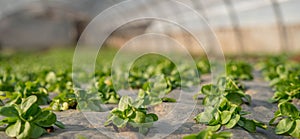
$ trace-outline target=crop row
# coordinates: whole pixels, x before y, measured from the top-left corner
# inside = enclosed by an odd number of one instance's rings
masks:
[[[147,134],[154,122],[160,119],[155,113],[149,113],[147,108],[166,102],[176,102],[176,99],[165,97],[168,93],[177,88],[187,88],[199,85],[200,75],[210,73],[211,66],[207,59],[196,60],[196,69],[193,69],[183,61],[178,66],[169,60],[161,57],[152,55],[137,61],[128,73],[128,78],[125,78],[124,66],[112,72],[110,65],[113,57],[108,57],[98,61],[95,73],[91,74],[82,71],[79,76],[91,78],[86,82],[90,85],[83,88],[80,84],[72,80],[72,74],[71,61],[66,59],[71,58],[56,57],[56,54],[43,59],[35,60],[35,58],[28,57],[27,61],[17,56],[12,58],[1,57],[0,61],[3,65],[0,69],[0,84],[1,102],[0,115],[6,117],[0,121],[0,125],[6,125],[6,134],[11,137],[22,138],[36,138],[50,131],[54,125],[64,129],[63,124],[56,119],[56,115],[51,111],[62,111],[70,109],[76,109],[84,111],[104,111],[100,104],[118,104],[118,106],[111,111],[106,123],[102,123],[107,126],[112,126],[119,131],[126,129],[137,131],[143,134]],[[252,72],[253,68],[250,64],[240,61],[231,61],[226,63],[226,72],[218,76],[218,83],[213,83],[202,86],[199,95],[205,95],[201,101],[205,109],[194,118],[196,123],[205,124],[207,128],[197,134],[188,135],[183,138],[230,138],[233,134],[229,132],[222,132],[223,128],[228,129],[239,126],[250,132],[256,132],[256,127],[266,129],[268,125],[253,119],[249,119],[244,116],[250,113],[242,109],[241,105],[251,105],[251,97],[245,93],[245,88],[241,81],[246,80],[253,80]],[[260,63],[260,68],[264,77],[268,80],[275,91],[272,102],[278,103],[278,108],[269,124],[271,126],[276,126],[275,131],[278,134],[288,134],[294,137],[300,137],[300,113],[293,102],[300,98],[300,84],[299,80],[300,76],[300,68],[297,63],[293,63],[281,58],[273,58]],[[121,96],[115,88],[122,89],[134,89],[139,91],[135,99],[128,96]],[[49,106],[45,108],[40,108],[41,104]],[[114,84],[115,81],[120,84]]]

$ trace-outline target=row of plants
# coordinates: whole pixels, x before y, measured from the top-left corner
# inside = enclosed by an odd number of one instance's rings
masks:
[[[5,126],[7,135],[11,137],[22,138],[37,138],[43,134],[55,125],[62,128],[64,125],[56,120],[56,116],[51,110],[58,111],[73,109],[78,109],[86,111],[102,111],[101,104],[114,103],[119,103],[119,108],[115,114],[124,111],[133,110],[134,114],[129,117],[131,120],[133,115],[136,115],[135,122],[142,122],[156,121],[158,117],[151,113],[152,120],[146,112],[146,106],[156,105],[165,102],[177,102],[172,98],[162,97],[173,89],[183,86],[190,86],[196,84],[190,79],[185,79],[181,81],[177,68],[181,68],[187,74],[194,78],[198,71],[203,71],[207,70],[205,65],[207,60],[203,62],[199,60],[200,65],[197,70],[190,70],[188,66],[183,64],[176,68],[173,63],[168,60],[159,58],[154,63],[153,57],[146,59],[143,63],[147,63],[137,68],[133,67],[130,71],[129,79],[130,87],[125,89],[140,89],[138,95],[137,99],[131,102],[131,98],[123,96],[119,96],[113,86],[111,77],[111,70],[109,66],[112,59],[105,59],[99,62],[101,69],[98,68],[93,75],[88,75],[83,72],[81,76],[86,76],[91,77],[90,86],[84,89],[80,88],[80,86],[72,81],[72,72],[69,60],[65,60],[71,57],[56,57],[60,53],[55,52],[53,56],[44,56],[47,58],[36,60],[36,56],[28,56],[24,54],[24,58],[17,56],[6,57],[5,60],[0,59],[1,63],[0,73],[0,97],[1,111],[0,115],[7,117],[2,120],[1,125]],[[132,125],[138,127],[141,132],[145,132],[148,126]],[[48,120],[50,122],[44,125],[36,121],[43,121]],[[17,109],[17,113],[11,113],[6,110],[16,111],[12,109]],[[45,108],[40,108],[41,105],[50,105]],[[49,94],[55,94],[54,97],[49,98]],[[23,105],[30,105],[28,109],[23,107]],[[125,105],[128,105],[128,108],[122,109]],[[141,67],[148,67],[143,69],[137,70]],[[164,75],[155,77],[155,75],[160,75]],[[132,123],[132,120],[127,121]]]
[[[155,113],[149,113],[148,109],[164,102],[176,102],[176,99],[164,97],[174,89],[179,88],[187,88],[198,84],[199,73],[204,74],[209,73],[211,68],[210,64],[207,59],[196,60],[196,70],[191,69],[188,65],[183,62],[179,65],[176,65],[169,60],[157,56],[149,55],[149,56],[136,61],[134,65],[130,70],[128,74],[128,78],[122,78],[125,74],[124,69],[120,69],[114,73],[109,66],[112,60],[111,56],[97,61],[96,72],[90,75],[83,72],[79,75],[85,77],[90,77],[91,80],[87,81],[90,85],[82,89],[78,83],[72,81],[71,60],[60,60],[67,58],[50,56],[37,61],[28,57],[26,61],[18,56],[0,60],[2,64],[0,70],[0,101],[1,99],[0,115],[7,117],[2,119],[0,125],[6,126],[6,135],[18,138],[36,138],[53,128],[54,125],[63,128],[63,124],[57,121],[55,114],[51,111],[61,111],[71,109],[79,109],[85,111],[102,111],[101,104],[118,104],[118,107],[112,110],[105,125],[112,126],[119,132],[130,129],[141,133],[146,134],[155,121],[159,118]],[[206,129],[198,133],[187,136],[184,138],[230,138],[233,134],[229,132],[222,132],[223,129],[229,129],[237,126],[241,127],[250,132],[255,132],[257,127],[265,129],[268,126],[258,121],[246,118],[249,113],[242,110],[241,105],[251,105],[251,97],[245,93],[246,89],[240,81],[253,79],[251,64],[240,61],[229,61],[226,66],[226,76],[219,77],[218,82],[214,84],[203,85],[199,94],[204,96],[202,103],[206,109],[195,117],[195,122],[207,125]],[[270,82],[272,87],[276,90],[271,102],[278,102],[278,109],[269,124],[276,126],[275,130],[277,134],[289,134],[295,137],[299,137],[299,111],[291,102],[299,98],[299,67],[297,64],[284,61],[283,58],[276,58],[261,64],[262,73]],[[115,88],[113,82],[122,83],[118,89],[134,89],[139,91],[135,99],[128,96],[120,96]],[[40,105],[49,105],[49,108],[40,108]],[[116,78],[111,78],[112,74],[121,75]],[[184,76],[180,75],[179,71],[183,71]],[[49,97],[49,94],[55,94],[54,97]],[[122,64],[121,68],[125,68],[127,66]],[[128,86],[124,83],[128,81]],[[44,124],[45,120],[49,121]]]
[[[222,126],[228,128],[232,128],[236,126],[240,126],[250,132],[255,132],[257,127],[267,129],[266,125],[258,121],[252,119],[248,119],[244,116],[250,113],[242,111],[241,104],[251,104],[251,97],[245,93],[245,86],[238,80],[249,80],[253,79],[252,73],[252,67],[247,63],[239,61],[238,62],[230,61],[226,68],[228,77],[220,77],[216,85],[212,84],[204,85],[201,89],[200,94],[204,95],[203,104],[205,107],[205,111],[199,114],[195,118],[196,122],[199,123],[206,124],[207,128],[199,133],[190,135],[183,138],[228,138],[232,136],[232,133],[226,132],[216,132],[220,130]],[[162,103],[162,96],[172,90],[167,88],[168,84],[162,85],[157,89],[152,88],[155,86],[154,81],[152,86],[146,86],[149,88],[140,90],[137,99],[133,101],[131,97],[125,96],[121,97],[122,102],[119,103],[119,107],[112,110],[108,120],[105,125],[113,125],[119,131],[138,128],[137,130],[145,135],[154,122],[158,120],[157,115],[147,113],[146,108],[150,106],[154,106]],[[141,117],[137,114],[140,111],[144,111]],[[146,117],[150,115],[154,117],[146,119]],[[154,92],[161,92],[160,96]],[[209,72],[208,70],[202,68],[200,69]],[[159,81],[156,80],[155,84],[159,84]],[[149,97],[144,97],[146,93]],[[162,90],[166,87],[166,91]],[[152,84],[150,81],[148,85]],[[205,66],[206,69],[209,66]],[[152,96],[152,99],[148,98]]]
[[[275,133],[277,134],[290,135],[296,138],[300,138],[300,112],[295,105],[294,101],[295,102],[299,101],[300,97],[300,66],[297,62],[289,60],[287,56],[281,56],[277,57],[273,57],[268,59],[261,63],[260,62],[260,67],[264,76],[267,81],[269,81],[270,85],[275,92],[273,96],[270,101],[278,104],[278,110],[274,114],[274,118],[272,118],[269,124],[275,126]]]
[[[229,129],[233,128],[237,126],[241,127],[249,132],[256,132],[257,127],[264,129],[268,128],[265,124],[256,120],[246,118],[246,115],[251,113],[242,110],[241,105],[245,104],[247,105],[251,104],[251,97],[245,93],[245,86],[241,82],[241,80],[253,80],[252,70],[252,66],[247,63],[240,61],[231,61],[226,64],[226,76],[219,77],[216,84],[209,84],[203,85],[198,95],[204,96],[202,100],[202,104],[204,107],[204,111],[198,114],[194,119],[196,123],[205,124],[206,128],[198,133],[185,136],[184,139],[195,139],[199,138],[212,139],[220,138],[224,139],[233,137],[231,132],[222,131],[225,129]]]
[[[25,62],[12,68],[11,63],[16,59],[14,59],[1,67],[0,84],[1,100],[7,100],[12,103],[16,101],[20,101],[20,98],[25,98],[31,95],[35,95],[38,96],[38,103],[41,105],[50,105],[53,110],[63,110],[80,108],[76,106],[80,104],[82,109],[87,104],[81,104],[77,101],[76,97],[83,98],[91,98],[87,96],[85,97],[81,96],[82,89],[75,90],[74,88],[80,88],[80,86],[72,81],[71,72],[72,74],[71,67],[61,66],[55,66],[52,68],[46,68],[39,65],[34,67],[40,67],[29,71],[27,70],[31,67],[24,68]],[[129,77],[126,81],[129,81],[129,86],[124,86],[118,89],[137,89],[142,88],[147,85],[148,78],[162,74],[166,77],[165,79],[168,84],[167,87],[170,91],[183,85],[186,86],[191,86],[199,83],[193,80],[198,71],[190,70],[188,66],[183,64],[179,65],[181,67],[176,67],[173,63],[168,60],[151,56],[143,59],[130,70]],[[101,66],[101,70],[97,69],[93,75],[86,75],[84,72],[82,76],[87,76],[93,79],[89,84],[92,84],[86,89],[84,89],[86,93],[93,96],[97,96],[97,100],[99,100],[103,103],[118,103],[120,97],[116,92],[112,83],[111,75],[111,70],[108,63],[110,63],[111,59],[106,59],[97,63]],[[192,77],[185,79],[181,79],[177,68],[181,68],[185,75],[182,77]],[[208,63],[200,61],[199,63],[202,63],[198,69],[200,72]],[[49,93],[55,93],[58,95],[50,100]],[[115,79],[114,82],[123,83],[121,80],[125,78]],[[26,72],[22,69],[27,69]],[[30,64],[32,61],[28,61]]]

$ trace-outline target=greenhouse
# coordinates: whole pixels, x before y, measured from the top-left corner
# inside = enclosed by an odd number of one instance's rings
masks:
[[[299,11],[300,1],[295,0],[140,0],[0,0],[0,139],[16,138],[21,139],[39,138],[48,139],[69,139],[128,138],[138,139],[142,138],[193,139],[259,139],[263,138],[286,139],[300,138],[300,45],[300,20]]]

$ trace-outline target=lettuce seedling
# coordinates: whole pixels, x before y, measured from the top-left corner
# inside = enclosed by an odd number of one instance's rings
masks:
[[[255,120],[250,120],[243,117],[245,115],[250,113],[241,110],[240,104],[247,103],[251,103],[251,97],[243,92],[244,87],[237,81],[229,77],[222,77],[218,79],[217,85],[212,84],[204,85],[201,89],[200,94],[204,94],[205,96],[202,103],[206,106],[205,110],[194,118],[198,123],[202,123],[207,124],[209,129],[215,131],[219,130],[221,126],[225,126],[227,128],[232,128],[237,125],[245,129],[250,132],[255,132],[257,127],[263,128],[267,128],[265,124],[262,123]]]
[[[198,72],[202,74],[207,74],[211,72],[211,66],[208,60],[209,59],[204,59],[206,60],[199,60],[196,64]]]
[[[15,104],[20,104],[22,99],[22,98],[26,98],[29,96],[33,95],[37,96],[37,103],[40,105],[45,105],[50,103],[50,100],[47,89],[43,87],[40,83],[36,81],[32,82],[29,81],[24,83],[22,82],[20,82],[20,83],[16,85],[15,90],[17,92],[8,92],[6,93],[6,97],[9,98],[9,103],[12,104],[17,103]]]
[[[7,118],[5,118],[0,121],[0,125],[8,124],[5,130],[6,134],[10,137],[14,137],[18,139],[29,138],[37,138],[46,133],[46,128],[48,128],[54,125],[55,125],[61,128],[64,128],[64,126],[61,122],[57,121],[56,116],[54,113],[48,110],[42,110],[38,105],[37,100],[38,100],[36,96],[33,95],[26,98],[22,98],[21,104],[17,104],[7,105],[0,108],[0,115],[1,115]]]
[[[120,97],[116,92],[113,86],[112,82],[110,78],[103,76],[105,77],[101,77],[96,84],[96,88],[99,93],[100,93],[101,101],[106,104],[108,103],[113,104],[115,104],[119,102]]]
[[[223,97],[227,98],[230,102],[234,104],[239,105],[243,103],[247,103],[245,104],[251,103],[251,97],[248,95],[244,93],[244,86],[239,82],[228,77],[222,77],[218,79],[217,85],[211,84],[203,85],[199,93],[205,95],[205,96],[202,103],[207,106],[211,106],[217,104]]]
[[[299,69],[300,71],[300,66],[298,65],[292,65],[288,66],[284,65],[278,65],[276,68],[276,75],[277,73],[278,77],[274,78],[270,81],[270,84],[276,91],[273,96],[271,100],[273,102],[279,102],[290,101],[295,98],[298,99],[300,99],[300,84],[299,82],[300,78],[300,74]]]
[[[104,103],[100,100],[102,99],[99,94],[98,92],[86,91],[87,90],[77,89],[79,90],[75,90],[75,92],[77,100],[77,109],[84,111],[102,111],[101,103],[102,104]]]
[[[240,61],[231,61],[226,64],[226,74],[227,76],[232,78],[234,79],[247,80],[251,80],[253,79],[252,70],[253,69],[251,65],[248,63]]]
[[[122,96],[119,103],[118,107],[113,109],[110,113],[110,115],[108,119],[104,124],[105,126],[112,125],[118,128],[117,130],[121,130],[123,128],[127,128],[133,130],[138,130],[140,133],[145,134],[147,133],[149,129],[153,124],[153,122],[157,121],[158,119],[157,115],[152,113],[148,114],[146,108],[141,108],[141,103],[137,101],[133,102],[131,98],[127,96]]]
[[[271,119],[269,123],[271,125],[276,125],[275,132],[277,134],[288,134],[296,138],[300,138],[300,111],[292,104],[288,102],[283,102],[278,105],[278,109],[275,113],[274,116],[275,117]],[[277,123],[275,123],[276,119],[277,119],[280,118],[280,121]]]
[[[75,94],[73,89],[69,89],[67,90],[66,90],[60,93],[52,99],[52,102],[50,104],[51,109],[57,111],[61,111],[71,109],[76,109],[77,103],[76,95]]]
[[[250,132],[254,132],[256,131],[256,127],[259,127],[265,129],[267,128],[265,124],[262,123],[255,120],[250,120],[243,117],[244,115],[248,114],[248,113],[244,111],[243,112],[241,107],[235,104],[231,103],[228,99],[224,98],[222,98],[219,104],[215,105],[218,107],[207,106],[203,112],[199,114],[194,118],[198,123],[202,123],[207,124],[209,129],[215,131],[219,130],[221,126],[224,126],[229,129],[234,127],[237,125],[242,127],[248,131]]]
[[[166,79],[165,79],[163,75],[153,78],[149,79],[143,86],[143,89],[140,89],[138,94],[137,101],[141,101],[143,102],[142,105],[145,106],[153,106],[162,103],[163,101],[166,102],[166,101],[171,102],[176,102],[176,100],[171,98],[163,97],[167,94],[170,93],[171,89],[168,85],[168,83]]]

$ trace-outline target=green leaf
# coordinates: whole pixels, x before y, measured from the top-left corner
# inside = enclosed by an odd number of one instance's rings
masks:
[[[153,113],[149,113],[148,115],[147,113],[147,118],[148,116],[152,117],[153,121],[157,121],[158,120],[158,116],[157,115]]]
[[[31,138],[37,138],[41,136],[42,134],[46,133],[46,130],[43,128],[33,124],[31,124]]]
[[[193,134],[186,136],[183,137],[183,139],[209,139],[208,135],[211,134],[213,134],[212,131],[207,130],[203,130],[201,131],[197,134]]]
[[[19,135],[21,128],[21,120],[17,120],[16,123],[12,124],[7,127],[5,133],[6,131],[6,134],[10,137],[15,137]]]
[[[204,112],[203,112],[199,114],[194,118],[197,122],[202,123],[207,123],[213,119],[213,117],[212,113],[214,109],[211,107],[206,107]]]
[[[221,124],[225,124],[228,123],[231,118],[232,114],[230,111],[222,111],[221,114],[221,120],[222,120]]]
[[[232,133],[230,132],[221,132],[217,133],[217,134],[212,136],[213,139],[218,139],[225,138],[223,139],[231,138],[232,137]]]
[[[222,124],[216,124],[218,125],[211,126],[207,126],[207,130],[214,131],[216,131],[220,129],[221,125]]]
[[[54,124],[58,127],[62,129],[66,128],[65,127],[65,126],[62,122],[58,121],[57,120]]]
[[[21,135],[20,133],[17,137],[17,139],[26,139],[30,137],[31,135],[30,136],[31,132],[31,129],[32,131],[30,123],[26,121],[24,127],[23,128],[23,132],[22,130]]]
[[[37,120],[35,123],[40,126],[43,127],[50,127],[51,126],[57,121],[56,116],[53,112],[50,111],[46,113],[48,113],[48,114],[45,119]]]
[[[275,110],[274,116],[269,122],[270,125],[274,125],[274,121],[280,116],[281,116],[281,114],[279,110],[277,110],[276,112]]]
[[[267,125],[261,122],[254,120],[252,121],[254,121],[256,126],[262,128],[263,129],[267,129],[269,127]]]
[[[240,115],[236,114],[237,115],[233,115],[229,122],[225,125],[225,127],[230,129],[231,128],[232,128],[237,124],[240,119]]]
[[[282,119],[278,124],[275,129],[275,133],[278,134],[283,134],[287,132],[292,128],[295,123],[296,125],[295,121],[290,120],[292,119],[286,118],[284,119]]]
[[[85,109],[89,110],[98,112],[101,111],[101,107],[100,104],[98,105],[94,103],[96,102],[92,101],[88,101],[87,104],[87,108]],[[80,109],[83,110],[84,110],[84,109]]]
[[[279,108],[280,112],[283,116],[290,116],[294,118],[299,118],[299,112],[297,108],[292,104],[287,102],[286,102],[279,104]]]
[[[29,120],[33,120],[29,118],[31,118],[37,115],[38,115],[39,112],[41,112],[41,108],[39,107],[37,103],[36,103],[32,105],[31,106],[27,111],[22,114],[22,116],[23,118]]]
[[[199,136],[196,134],[189,134],[191,135],[187,135],[182,138],[185,139],[202,139],[197,137]]]
[[[47,120],[48,116],[51,115],[51,111],[47,110],[44,110],[40,112],[38,116],[37,116],[35,120],[32,120],[35,122]]]
[[[118,117],[114,117],[112,120],[113,124],[120,128],[123,127],[125,127],[127,123],[129,120],[130,119],[124,119],[124,120]]]
[[[246,94],[244,98],[245,98],[246,102],[251,104],[251,96],[247,94]]]
[[[19,121],[19,117],[5,117],[7,118],[2,118],[4,119],[0,120],[0,125],[9,124],[15,123],[18,119]]]
[[[243,101],[240,95],[236,93],[228,93],[226,96],[226,97],[230,102],[234,104],[239,105],[243,103]]]
[[[0,108],[0,115],[7,117],[18,117],[19,114],[16,108],[15,109],[15,105],[11,105],[13,106],[5,106]]]
[[[295,122],[296,122],[294,130],[290,131],[289,132],[290,135],[296,138],[300,138],[300,120],[296,120]]]
[[[217,95],[215,94],[214,94],[213,89],[215,89],[215,86],[214,86],[210,84],[208,85],[206,85],[202,86],[201,91],[202,94],[207,95]]]
[[[220,123],[221,123],[221,117],[219,111],[215,110],[217,111],[215,111],[211,114],[213,114],[213,118],[211,121],[210,120],[208,124],[212,126],[216,125]]]
[[[128,107],[128,106],[131,102],[131,98],[127,96],[122,96],[119,102],[118,108],[120,109],[118,110],[125,111]]]
[[[164,102],[174,102],[172,103],[176,102],[176,99],[167,97],[163,97],[162,100]]]
[[[20,107],[21,105],[20,109],[21,108],[23,112],[25,112],[37,101],[37,97],[33,95],[32,96],[28,96],[30,97],[24,99],[21,104]]]
[[[250,132],[256,132],[256,126],[254,121],[253,120],[249,120],[244,118],[240,119],[242,120],[244,124],[243,125],[239,125],[241,126],[245,129]]]
[[[142,112],[137,111],[136,114],[135,118],[132,120],[136,123],[144,123],[146,118],[146,115]]]

